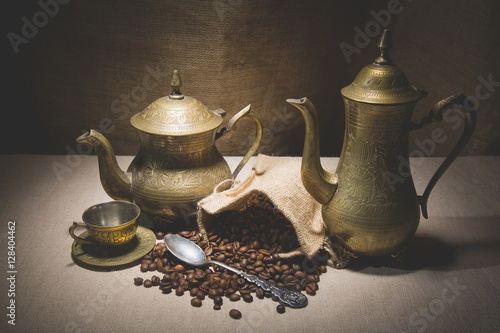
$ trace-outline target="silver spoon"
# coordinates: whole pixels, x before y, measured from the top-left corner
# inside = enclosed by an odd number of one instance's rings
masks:
[[[298,308],[305,307],[308,301],[306,296],[299,292],[294,291],[278,286],[274,283],[266,280],[261,279],[255,275],[249,274],[228,265],[224,263],[213,260],[207,260],[204,252],[199,246],[187,239],[181,236],[173,234],[169,234],[164,237],[164,241],[169,251],[179,259],[194,266],[200,266],[208,264],[215,264],[225,268],[239,275],[249,282],[254,284],[266,291],[270,292],[279,299],[282,303],[291,307]]]

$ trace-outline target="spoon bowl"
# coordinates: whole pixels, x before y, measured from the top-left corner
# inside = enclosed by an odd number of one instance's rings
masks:
[[[164,237],[164,241],[169,251],[175,256],[179,259],[189,264],[196,266],[201,266],[209,263],[207,259],[203,250],[196,244],[181,236],[176,235],[172,234],[168,234]]]

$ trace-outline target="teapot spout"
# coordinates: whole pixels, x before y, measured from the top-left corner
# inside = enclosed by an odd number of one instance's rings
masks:
[[[320,158],[319,119],[315,108],[308,98],[303,98],[299,99],[287,99],[287,102],[299,109],[303,116],[305,121],[305,140],[304,144],[301,168],[301,177],[304,186],[314,199],[323,205],[329,202],[335,193],[337,188],[338,181],[336,175],[328,172],[321,166]]]
[[[105,192],[113,199],[118,200],[131,201],[130,194],[131,183],[129,177],[119,168],[113,148],[109,142],[100,132],[92,129],[77,138],[76,141],[80,143],[87,143],[93,146],[97,154],[98,158],[100,179]]]

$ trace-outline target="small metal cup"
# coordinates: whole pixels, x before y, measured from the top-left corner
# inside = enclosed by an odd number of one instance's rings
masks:
[[[83,223],[73,221],[73,225],[69,229],[69,233],[76,242],[84,244],[98,244],[108,246],[119,246],[127,243],[134,238],[138,225],[137,220],[141,212],[140,208],[133,203],[124,201],[112,201],[94,205],[88,208],[82,215]],[[91,237],[87,239],[82,238],[74,234],[74,230],[80,227],[87,229]]]

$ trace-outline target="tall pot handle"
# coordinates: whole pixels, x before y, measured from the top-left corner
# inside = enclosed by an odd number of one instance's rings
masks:
[[[423,217],[427,219],[428,218],[427,205],[428,198],[432,190],[437,182],[447,169],[453,162],[470,139],[475,128],[477,117],[476,110],[472,107],[468,107],[463,115],[465,122],[462,133],[457,143],[443,162],[430,180],[422,195],[418,197],[418,202],[421,207]],[[443,118],[443,111],[449,106],[453,104],[463,104],[467,99],[463,92],[455,94],[436,103],[429,113],[429,115],[423,118],[419,124],[411,123],[411,127],[410,130],[416,130],[424,127],[432,122],[440,122]]]
[[[216,135],[215,139],[217,140],[228,132],[236,130],[236,123],[242,118],[247,118],[251,120],[255,123],[256,127],[255,138],[253,143],[250,148],[246,154],[240,162],[232,174],[232,179],[235,179],[238,174],[254,153],[257,149],[260,143],[262,136],[262,126],[259,118],[257,114],[251,109],[251,105],[249,104],[230,119],[226,127],[222,128]]]

